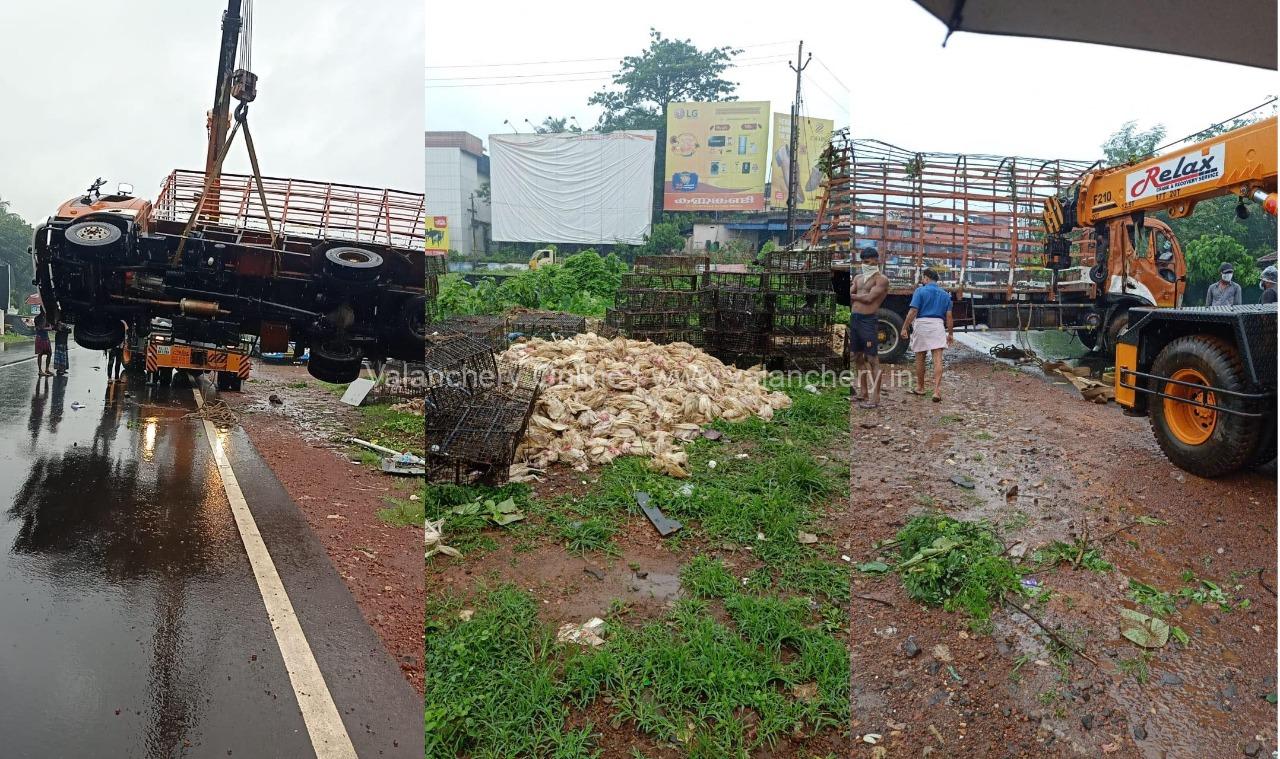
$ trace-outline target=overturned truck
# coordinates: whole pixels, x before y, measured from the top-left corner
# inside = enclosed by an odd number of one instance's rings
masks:
[[[73,325],[74,340],[87,349],[106,349],[120,344],[128,331],[141,338],[150,333],[153,317],[171,321],[175,340],[217,346],[238,345],[243,334],[257,337],[262,352],[284,352],[292,342],[297,355],[310,348],[309,372],[320,380],[343,384],[356,379],[365,360],[377,362],[388,358],[421,361],[425,344],[427,295],[425,289],[424,198],[422,194],[331,183],[263,177],[261,189],[250,176],[223,173],[211,181],[200,171],[178,170],[169,174],[155,202],[133,196],[128,189],[103,195],[101,179],[36,228],[31,248],[37,285],[49,320]]]
[[[881,359],[893,361],[908,350],[900,330],[923,268],[935,269],[953,298],[956,324],[960,328],[984,325],[992,329],[1060,329],[1075,333],[1087,348],[1113,352],[1133,307],[1174,308],[1182,303],[1186,285],[1186,267],[1180,243],[1165,223],[1149,218],[1140,226],[1126,216],[1096,228],[1075,230],[1065,247],[1049,253],[1042,215],[1043,201],[1077,182],[1095,164],[1084,161],[909,151],[883,142],[838,135],[829,150],[830,184],[809,241],[855,251],[864,247],[877,247],[891,289],[878,315]],[[835,286],[842,303],[847,304],[852,260],[834,266]]]

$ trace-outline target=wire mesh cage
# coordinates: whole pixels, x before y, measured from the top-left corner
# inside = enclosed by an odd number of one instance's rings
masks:
[[[762,291],[766,288],[767,276],[764,272],[747,272],[713,271],[707,277],[708,287],[718,290],[743,291]]]
[[[622,275],[621,290],[637,290],[641,289],[679,291],[694,291],[702,288],[703,275],[683,273],[628,273]]]
[[[529,404],[531,409],[541,390],[543,374],[543,370],[531,365],[513,362],[505,359],[498,359],[498,382],[495,387],[495,392],[511,400]]]
[[[665,345],[680,342],[686,343],[695,347],[703,347],[705,343],[705,331],[701,328],[677,328],[653,330],[637,330],[628,335],[629,340],[648,341],[657,344]]]
[[[765,352],[766,338],[765,333],[751,332],[732,332],[708,331],[705,337],[705,343],[707,348],[714,353],[734,355],[761,355]]]
[[[810,290],[770,294],[769,299],[769,311],[778,314],[801,313],[823,313],[834,314],[836,302],[835,293],[829,289],[824,290]]]
[[[824,337],[830,333],[834,318],[834,314],[830,312],[810,312],[778,313],[772,315],[770,328],[773,332],[782,334],[801,335],[823,335]]]
[[[427,275],[441,275],[447,273],[447,258],[442,255],[436,255],[428,254],[425,258],[426,263],[425,270]]]
[[[717,309],[710,325],[716,332],[737,333],[765,332],[769,330],[772,322],[772,315],[766,311],[743,311],[724,309]]]
[[[708,290],[680,291],[650,290],[619,290],[615,295],[614,308],[623,311],[656,311],[689,310],[706,311],[712,303],[712,292]]]
[[[643,311],[637,312],[609,309],[606,313],[606,323],[619,329],[626,335],[636,331],[649,330],[683,329],[702,326],[703,313],[696,311]]]
[[[769,310],[769,297],[762,291],[741,291],[729,289],[719,289],[714,291],[714,306],[716,310],[758,313],[763,313]]]
[[[770,272],[765,275],[765,289],[770,292],[793,292],[825,289],[830,290],[832,286],[831,272],[826,271],[792,272]]]
[[[793,356],[821,356],[831,354],[831,338],[829,332],[810,334],[796,334],[775,332],[767,335],[765,339],[765,352],[770,355]]]
[[[457,485],[461,486],[480,485],[495,487],[506,484],[509,479],[510,464],[482,464],[428,453],[426,457],[426,483],[437,485]]]
[[[507,346],[507,336],[505,319],[501,316],[493,315],[469,315],[465,316],[452,316],[442,320],[432,330],[442,335],[465,335],[486,344],[495,351],[505,350]]]
[[[547,339],[557,339],[569,337],[585,332],[587,328],[585,317],[565,313],[518,310],[510,313],[507,322],[510,332],[520,332],[523,336]]]
[[[775,250],[767,253],[765,259],[765,267],[772,271],[788,271],[801,272],[820,271],[829,272],[832,266],[834,251],[830,249],[814,249],[812,250]]]
[[[477,464],[509,465],[513,462],[516,450],[523,437],[532,409],[532,399],[513,398],[499,392],[490,391],[472,399],[468,404],[436,414],[428,414],[425,419],[426,452],[434,456]]]
[[[427,337],[424,356],[425,396],[428,410],[438,412],[466,404],[481,391],[494,385],[498,377],[496,360],[492,348],[485,343],[467,335],[452,334],[448,335],[431,335]]]
[[[704,274],[710,271],[710,258],[706,256],[660,255],[642,255],[635,258],[634,271],[638,273],[675,273]]]
[[[434,299],[438,297],[439,291],[438,274],[428,273],[425,277],[425,294],[428,299]]]

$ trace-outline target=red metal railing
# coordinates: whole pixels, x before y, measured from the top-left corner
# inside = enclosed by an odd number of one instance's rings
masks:
[[[425,196],[419,193],[284,178],[262,177],[268,212],[264,211],[252,176],[224,173],[204,195],[205,173],[200,171],[175,170],[166,179],[154,204],[153,218],[159,221],[185,224],[198,202],[201,206],[195,225],[213,227],[220,230],[261,236],[268,234],[268,213],[278,240],[304,238],[312,240],[330,240],[388,246],[400,249],[423,251],[425,246]]]

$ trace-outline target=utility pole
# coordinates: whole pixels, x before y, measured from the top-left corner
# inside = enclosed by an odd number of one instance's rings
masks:
[[[799,138],[799,109],[801,98],[801,84],[802,72],[807,68],[812,56],[802,61],[804,41],[800,40],[798,48],[796,64],[788,64],[791,69],[796,72],[796,91],[791,110],[790,137],[788,159],[788,185],[786,224],[786,232],[787,248],[794,243],[793,225],[798,187],[797,157]]]

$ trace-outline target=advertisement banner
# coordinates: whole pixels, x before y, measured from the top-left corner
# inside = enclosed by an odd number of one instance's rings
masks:
[[[425,233],[425,244],[426,252],[431,253],[448,254],[450,242],[449,238],[448,217],[444,215],[428,216]]]
[[[834,120],[805,117],[800,117],[796,158],[797,209],[816,211],[823,177],[818,162],[829,142],[834,126]],[[791,114],[773,113],[773,133],[772,172],[770,182],[770,207],[785,209],[787,204],[789,173],[790,169]]]
[[[747,210],[763,210],[765,206],[764,190],[769,140],[769,102],[672,102],[667,106],[667,143],[665,147],[664,211]]]

